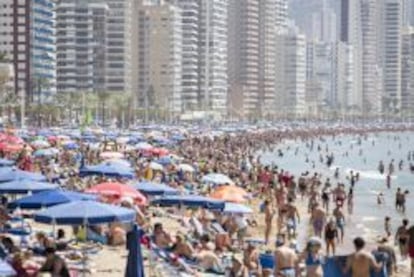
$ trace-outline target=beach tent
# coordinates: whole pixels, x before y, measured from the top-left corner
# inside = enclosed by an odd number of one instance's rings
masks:
[[[144,182],[140,182],[135,185],[134,184],[134,188],[143,193],[149,195],[153,196],[156,195],[175,195],[180,194],[178,190],[168,186],[164,184],[160,184],[151,182],[143,181]]]
[[[46,177],[44,175],[37,173],[30,172],[21,170],[14,167],[3,167],[5,168],[0,168],[0,183],[2,182],[6,182],[16,180],[23,180],[42,181],[46,181]]]
[[[181,205],[191,207],[201,207],[209,209],[218,210],[223,210],[226,202],[207,197],[195,195],[182,195],[178,196],[171,195],[173,196],[163,196],[152,201],[153,204],[158,204],[162,206],[174,206]]]
[[[1,183],[0,184],[0,193],[19,194],[26,194],[30,192],[34,193],[43,191],[47,191],[54,190],[58,189],[58,185],[56,184],[45,182],[41,182],[29,180],[21,179],[23,180],[15,180],[7,182]]]
[[[120,200],[126,197],[131,198],[139,205],[146,205],[146,197],[144,196],[133,187],[128,185],[123,184],[114,182],[103,182],[105,183],[98,184],[86,190],[87,193],[97,194],[102,196],[116,199]]]
[[[134,210],[107,204],[87,200],[85,201],[76,201],[51,207],[45,210],[37,212],[33,218],[37,222],[49,224],[68,225],[92,225],[115,222],[134,222],[136,214]]]
[[[135,223],[133,227],[127,234],[127,240],[126,247],[127,245],[128,254],[127,263],[125,273],[125,277],[143,277],[145,276],[144,272],[143,259],[141,248],[140,238],[144,234]]]
[[[202,177],[202,182],[209,184],[219,185],[228,184],[234,184],[234,182],[227,176],[223,174],[217,173],[211,173]]]
[[[134,173],[132,168],[128,166],[122,165],[118,163],[105,162],[97,165],[90,166],[86,166],[80,169],[79,174],[82,177],[94,175],[97,175],[109,177],[119,177],[124,178],[133,179],[135,174]]]
[[[36,194],[29,196],[21,198],[9,204],[9,208],[32,209],[39,209],[66,203],[75,201],[88,200],[96,200],[98,196],[94,195],[70,191],[54,190],[52,191],[48,191],[40,192]]]
[[[15,165],[15,161],[6,159],[0,159],[0,167],[9,167]]]

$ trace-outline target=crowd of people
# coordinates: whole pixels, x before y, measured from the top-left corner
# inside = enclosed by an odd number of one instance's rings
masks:
[[[263,224],[255,216],[242,214],[230,215],[204,209],[192,210],[174,217],[188,232],[172,232],[159,219],[159,213],[173,217],[177,213],[177,209],[138,205],[128,198],[121,199],[120,204],[137,211],[137,222],[148,235],[142,242],[152,249],[166,251],[168,263],[194,274],[199,270],[232,276],[297,276],[301,270],[309,277],[324,277],[323,266],[327,257],[336,255],[338,247],[346,243],[345,224],[348,216],[352,216],[354,205],[354,188],[360,180],[359,172],[350,172],[347,177],[348,183],[339,181],[339,169],[328,179],[316,172],[316,161],[304,161],[314,163],[315,173],[304,172],[296,177],[281,165],[263,165],[258,151],[265,150],[280,156],[286,155],[278,146],[286,139],[304,143],[309,151],[321,152],[320,162],[331,167],[335,155],[314,142],[324,137],[334,137],[343,134],[352,134],[362,139],[371,132],[392,131],[404,131],[410,128],[400,126],[364,127],[306,128],[302,127],[286,130],[264,129],[249,131],[222,133],[216,136],[186,133],[185,138],[174,145],[167,146],[170,156],[178,157],[181,163],[189,164],[194,168],[194,172],[185,172],[173,163],[164,166],[162,170],[152,169],[151,165],[161,154],[128,149],[126,145],[115,140],[103,140],[98,143],[90,143],[79,139],[75,140],[78,147],[71,149],[63,148],[58,139],[49,141],[51,146],[60,150],[54,155],[35,157],[29,140],[17,154],[0,151],[1,158],[15,159],[17,168],[28,171],[42,172],[51,183],[56,183],[69,190],[82,191],[95,184],[105,181],[128,182],[122,178],[108,178],[103,176],[80,178],[79,169],[86,165],[97,164],[105,160],[101,154],[106,151],[120,152],[134,170],[136,180],[146,180],[158,183],[163,183],[184,193],[188,192],[209,195],[214,188],[203,184],[202,177],[209,173],[220,173],[228,176],[237,186],[246,190],[250,195],[250,205],[258,204],[263,215]],[[29,276],[32,269],[49,272],[54,276],[70,276],[64,260],[55,252],[63,247],[70,247],[63,243],[65,235],[61,232],[57,239],[46,238],[40,232],[29,245],[37,245],[41,242],[41,251],[36,247],[31,247],[29,252],[21,251],[6,234],[0,243],[4,249],[4,257],[8,259],[20,276]],[[404,219],[394,236],[387,217],[384,224],[384,236],[378,243],[377,252],[386,253],[390,257],[386,261],[390,274],[397,270],[395,250],[388,245],[393,240],[397,241],[402,258],[414,257],[414,227],[410,227],[408,219]],[[368,276],[371,269],[380,270],[384,267],[365,248],[366,241],[359,236],[352,241],[356,251],[349,256],[343,268],[344,272],[352,271],[353,276]],[[73,233],[79,238],[82,232],[105,238],[102,242],[114,245],[124,245],[126,230],[122,223],[108,226],[95,226],[86,231],[75,228]],[[304,220],[309,221],[312,235],[303,249],[297,249],[298,228]],[[258,255],[266,249],[272,249],[274,244],[274,268],[263,267]],[[396,195],[396,208],[404,214],[407,193],[398,188]],[[390,177],[394,172],[393,164],[386,170],[381,162],[377,170]],[[31,263],[33,253],[44,257],[42,266]],[[263,236],[263,240],[251,237],[252,233]],[[7,199],[3,200],[3,209],[7,210]],[[2,224],[7,224],[7,211]],[[153,144],[152,137],[148,135],[147,140]],[[384,201],[378,196],[378,205]],[[231,262],[226,262],[229,252]],[[391,179],[387,179],[391,188]],[[262,234],[256,230],[263,230]]]

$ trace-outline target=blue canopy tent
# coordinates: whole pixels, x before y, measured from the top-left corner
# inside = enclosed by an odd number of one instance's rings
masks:
[[[0,183],[0,193],[19,194],[25,194],[29,192],[33,192],[34,193],[43,191],[47,191],[59,189],[57,184],[54,184],[45,182],[41,182],[24,179],[21,180],[15,180],[8,182]]]
[[[163,196],[152,201],[153,204],[158,204],[162,206],[170,206],[181,205],[191,207],[201,207],[214,210],[223,210],[225,205],[224,201],[214,199],[202,196],[194,195],[186,195],[178,196],[171,195],[173,196]]]
[[[144,277],[145,275],[144,273],[143,260],[140,241],[143,232],[139,229],[137,225],[135,224],[132,229],[132,230],[127,233],[127,250],[129,251],[128,255],[126,268],[125,273],[125,277]]]
[[[119,177],[133,179],[134,177],[134,173],[132,168],[116,163],[105,162],[97,165],[91,166],[86,166],[80,169],[79,174],[82,177],[94,175],[97,175],[111,177]]]
[[[98,196],[94,195],[88,194],[69,191],[53,190],[54,191],[46,191],[35,194],[30,196],[24,197],[13,202],[9,204],[9,208],[32,209],[39,209],[75,201],[88,200],[96,200]]]
[[[180,194],[178,190],[168,186],[164,184],[161,184],[144,181],[145,182],[140,182],[133,186],[136,188],[136,189],[145,194],[154,196],[155,195],[175,195]]]
[[[6,159],[0,159],[0,167],[9,167],[15,165],[15,161]]]
[[[25,171],[12,167],[7,167],[3,168],[0,168],[0,183],[2,182],[6,182],[16,180],[28,180],[42,182],[42,181],[46,181],[46,177],[42,174]]]
[[[45,210],[35,213],[34,220],[41,223],[64,225],[93,225],[114,222],[131,222],[135,220],[136,211],[129,209],[88,200],[83,201],[76,201],[51,207]]]

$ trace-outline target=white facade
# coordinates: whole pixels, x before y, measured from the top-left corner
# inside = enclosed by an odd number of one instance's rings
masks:
[[[80,2],[76,0],[62,0],[57,5],[56,11],[57,15],[57,86],[58,92],[101,92],[106,90],[106,48],[107,42],[106,35],[106,31],[109,9],[107,5],[103,3]]]
[[[227,97],[228,89],[227,66],[227,14],[228,0],[200,0],[199,25],[199,85],[200,105],[202,109],[217,112],[223,115],[227,114]]]
[[[182,105],[183,111],[200,109],[198,91],[199,93],[199,82],[198,84],[199,74],[198,50],[199,44],[199,13],[200,5],[199,1],[187,0],[171,0],[170,2],[176,5],[181,9],[182,21]]]
[[[297,28],[291,28],[286,36],[285,45],[285,83],[286,81],[285,90],[285,115],[291,115],[300,116],[304,115],[305,109],[305,95],[306,73],[306,41],[305,36],[298,31]]]
[[[401,62],[402,70],[401,90],[402,90],[401,96],[402,100],[401,102],[402,104],[401,109],[403,115],[407,115],[414,116],[414,27],[407,27],[403,29],[402,40],[402,58]]]
[[[378,25],[377,27],[379,7],[377,0],[361,0],[361,21],[362,43],[362,82],[363,104],[363,114],[376,115],[381,114],[382,106],[382,99],[381,90],[378,90],[378,83],[382,83],[382,80],[378,80],[379,61],[378,52]]]
[[[344,115],[344,114],[348,113],[348,109],[350,106],[353,87],[353,72],[354,68],[353,61],[353,48],[347,44],[343,42],[337,42],[334,53],[334,79],[333,77],[335,99],[337,111]]]
[[[383,0],[383,20],[382,25],[383,43],[382,47],[383,57],[383,61],[384,95],[387,100],[384,102],[384,111],[390,112],[388,111],[396,112],[401,106],[401,59],[402,17],[402,5],[400,0]]]

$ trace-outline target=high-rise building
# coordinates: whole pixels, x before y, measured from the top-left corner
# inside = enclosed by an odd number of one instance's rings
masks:
[[[96,2],[87,1],[83,2],[76,0],[61,0],[57,3],[56,12],[56,34],[57,56],[57,88],[58,92],[96,92],[98,93],[106,90],[106,77],[107,35],[106,33],[109,10],[107,4],[100,2]]]
[[[285,88],[286,90],[284,94],[279,96],[283,102],[284,110],[282,111],[285,115],[298,116],[303,116],[305,111],[305,96],[306,74],[306,39],[304,35],[299,32],[298,28],[293,26],[289,28],[288,33],[285,38]]]
[[[182,12],[182,88],[182,105],[184,111],[195,110],[200,110],[199,94],[199,60],[198,62],[199,54],[199,18],[200,2],[191,0],[170,0],[169,2],[178,6]]]
[[[348,102],[349,112],[356,113],[361,113],[362,111],[363,98],[362,87],[362,43],[361,20],[361,4],[360,0],[341,0],[340,28],[340,36],[339,34],[340,41],[345,43],[352,47],[353,67],[353,85],[352,94],[348,96],[349,104]]]
[[[311,36],[307,39],[317,40],[327,42],[336,42],[337,38],[337,19],[336,15],[332,9],[327,6],[326,2],[323,2],[322,9],[312,14]]]
[[[181,98],[182,98],[182,44],[183,40],[182,35],[182,24],[181,9],[174,5],[162,1],[157,4],[143,4],[138,7],[138,16],[139,20],[138,31],[138,54],[138,86],[140,94],[138,98],[141,107],[149,108],[160,113],[171,115],[178,115],[182,110]]]
[[[110,10],[107,27],[107,51],[106,68],[107,72],[106,87],[109,92],[123,93],[122,92],[132,93],[136,86],[137,78],[135,61],[136,61],[136,47],[134,35],[137,34],[137,25],[136,21],[137,17],[134,13],[137,1],[131,0],[104,0]]]
[[[231,108],[237,110],[236,113],[245,116],[252,116],[259,111],[259,59],[260,47],[259,43],[260,39],[260,23],[259,16],[260,12],[259,1],[243,0],[230,0],[228,8],[228,77],[230,92],[230,102]]]
[[[382,107],[382,95],[379,93],[383,90],[377,90],[378,85],[377,84],[382,82],[382,80],[378,80],[379,61],[378,54],[378,29],[377,25],[379,14],[378,0],[361,0],[361,21],[362,43],[362,82],[363,104],[363,113],[368,114],[374,114],[378,115],[381,111]]]
[[[24,96],[28,102],[42,102],[47,100],[48,96],[53,95],[56,91],[56,59],[55,36],[55,6],[54,1],[48,0],[39,0],[35,1],[29,0],[0,0],[1,15],[0,18],[0,52],[4,52],[12,62],[14,67],[15,93]]]
[[[414,106],[414,27],[404,27],[402,34],[402,53],[401,65],[402,69],[401,82],[401,107],[402,115],[413,116],[414,114],[413,110]]]
[[[334,88],[334,97],[337,109],[338,112],[342,115],[346,115],[352,103],[352,99],[349,99],[352,97],[353,83],[353,71],[354,67],[353,62],[354,62],[353,55],[353,48],[346,43],[339,41],[335,44],[334,57],[334,76],[333,80]]]
[[[225,115],[227,112],[227,94],[228,90],[227,63],[227,16],[228,0],[200,0],[199,23],[199,87],[200,105],[203,110],[215,112]]]
[[[383,34],[382,43],[382,54],[383,58],[382,63],[384,83],[384,94],[383,109],[387,112],[398,112],[401,106],[401,54],[402,46],[401,48],[402,28],[402,5],[400,0],[383,0],[382,13],[383,13],[382,20],[382,36]]]
[[[403,26],[414,26],[414,0],[402,0],[403,8],[402,6],[403,12]]]

